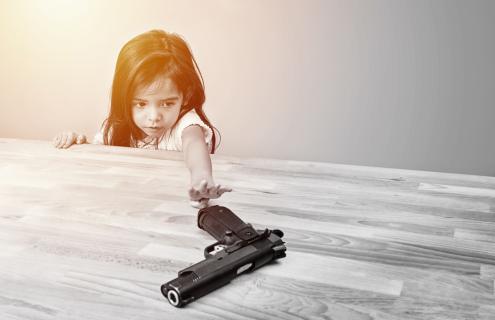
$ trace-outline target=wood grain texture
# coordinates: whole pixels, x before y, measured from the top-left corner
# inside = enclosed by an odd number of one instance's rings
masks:
[[[176,277],[177,271],[203,259],[203,249],[215,240],[196,226],[196,210],[189,205],[187,194],[189,177],[181,153],[89,145],[74,146],[66,150],[55,149],[46,141],[0,139],[0,319],[260,319],[495,319],[495,178],[490,177],[310,162],[239,158],[216,155],[212,157],[216,182],[231,186],[234,191],[213,202],[229,207],[244,220],[259,228],[279,228],[284,231],[288,249],[286,258],[238,278],[228,285],[181,309],[173,308],[162,296],[159,289],[161,284]]]

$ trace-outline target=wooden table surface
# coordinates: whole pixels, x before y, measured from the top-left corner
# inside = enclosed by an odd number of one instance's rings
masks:
[[[54,149],[48,141],[0,139],[0,319],[284,319],[495,319],[495,177],[488,177],[309,162],[238,158],[216,155],[212,157],[216,182],[230,186],[235,190],[214,202],[228,207],[244,220],[259,228],[278,228],[284,231],[288,257],[248,274],[242,275],[226,286],[180,309],[174,308],[161,296],[160,285],[176,277],[179,270],[203,259],[203,249],[215,240],[196,226],[196,210],[189,205],[187,191],[189,175],[180,153],[90,145],[75,146],[65,150]]]

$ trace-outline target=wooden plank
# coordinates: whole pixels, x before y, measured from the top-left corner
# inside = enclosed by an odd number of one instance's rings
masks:
[[[430,191],[437,193],[445,193],[465,196],[484,197],[488,197],[495,198],[495,189],[489,188],[479,188],[467,187],[451,185],[443,185],[435,184],[421,183],[418,188],[419,190]]]
[[[473,240],[486,242],[490,242],[494,243],[495,241],[495,229],[492,229],[491,231],[475,229],[468,229],[456,228],[454,232],[454,238]]]
[[[481,265],[480,270],[480,275],[481,279],[485,279],[489,280],[491,279],[495,280],[495,265]]]

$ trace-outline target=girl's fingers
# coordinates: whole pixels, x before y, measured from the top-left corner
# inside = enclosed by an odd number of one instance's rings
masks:
[[[212,198],[217,198],[219,196],[218,192],[219,194],[219,189],[220,185],[218,184],[209,188],[208,193],[211,199]]]
[[[228,192],[232,191],[232,188],[226,187],[222,187],[222,185],[218,184],[217,183],[218,191],[218,192],[225,193],[223,192]]]
[[[218,198],[218,184],[217,186],[213,185],[213,186],[208,187],[202,195],[203,197],[208,198]]]
[[[190,203],[192,207],[199,208],[200,206],[200,201],[192,200],[191,199]]]
[[[207,186],[207,182],[206,180],[202,180],[199,187],[199,191],[201,194],[205,194],[206,193],[208,189]]]
[[[53,145],[57,148],[67,148],[74,144],[74,143],[81,144],[87,143],[87,139],[85,135],[83,134],[78,134],[74,132],[64,132],[55,136],[53,140]]]
[[[82,134],[78,134],[80,135],[77,135],[76,142],[78,144],[82,144],[86,143],[86,136]]]
[[[198,200],[204,198],[209,198],[210,192],[210,188],[207,187],[207,183],[206,180],[202,180],[199,185],[197,189],[193,187],[192,186],[189,190],[189,195],[191,200]]]
[[[67,134],[67,138],[65,143],[63,147],[63,148],[67,148],[71,146],[74,143],[75,137],[74,133],[70,132]]]
[[[64,133],[63,141],[62,144],[61,148],[66,148],[66,146],[70,139],[69,133]]]
[[[54,147],[58,148],[58,147],[60,140],[60,134],[59,134],[55,136],[53,140],[53,143]]]
[[[232,192],[232,189],[230,188],[223,188],[219,190],[220,195],[224,194],[226,192]]]
[[[198,201],[205,198],[207,202],[208,199],[215,199],[220,197],[223,193],[232,191],[232,189],[227,187],[223,187],[219,184],[208,187],[206,180],[202,180],[199,185],[198,189],[191,187],[188,192],[191,201]]]
[[[204,199],[200,199],[200,204],[201,208],[204,208],[208,206],[209,199],[207,198],[202,198]]]
[[[226,187],[222,187],[220,188],[219,189],[219,193],[220,195],[226,192],[231,192],[232,190],[232,188]]]
[[[199,191],[193,188],[190,188],[189,191],[189,196],[191,200],[197,200],[201,199],[201,196],[199,195]]]
[[[64,140],[64,136],[63,134],[59,134],[57,141],[57,148],[61,148],[62,144],[63,146]]]
[[[59,148],[63,148],[66,142],[68,137],[67,136],[64,132],[61,136],[61,138],[59,144]]]
[[[211,188],[209,194],[209,198],[215,199],[213,198],[219,198],[223,193],[232,191],[232,189],[231,188],[223,187],[219,184],[215,185],[217,186]]]
[[[206,198],[201,199],[196,201],[190,201],[191,206],[196,207],[194,208],[202,209],[208,206],[208,199]]]

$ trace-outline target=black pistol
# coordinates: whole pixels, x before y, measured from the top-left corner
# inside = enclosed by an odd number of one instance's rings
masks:
[[[244,222],[228,208],[220,206],[212,206],[199,210],[197,219],[198,227],[206,231],[218,241],[204,249],[204,260],[178,272],[178,277],[162,285],[161,292],[174,307],[181,307],[228,283],[240,274],[254,270],[274,260],[285,257],[286,248],[282,240],[283,232],[279,230],[255,230],[251,225]]]

